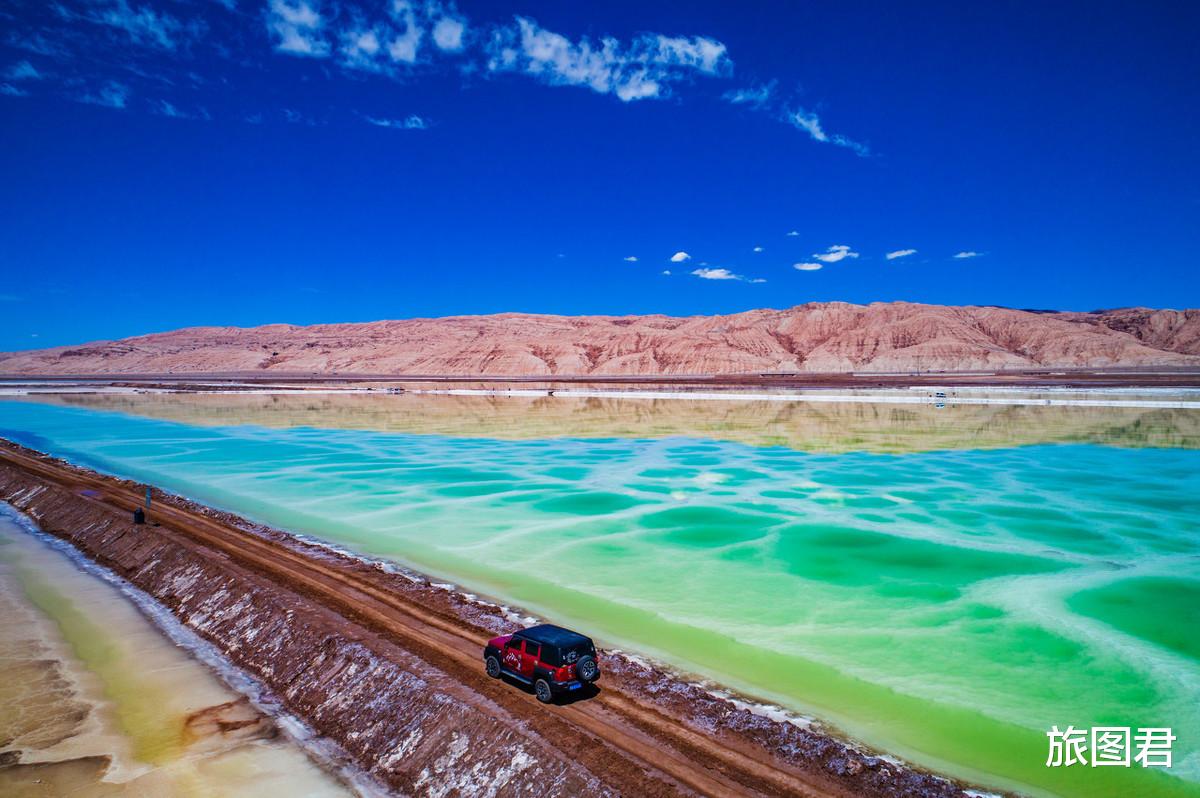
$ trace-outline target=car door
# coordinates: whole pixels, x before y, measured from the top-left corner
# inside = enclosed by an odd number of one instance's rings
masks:
[[[513,637],[506,644],[502,656],[502,667],[509,671],[522,675],[523,660],[522,643],[521,639]]]
[[[524,640],[524,651],[522,657],[522,666],[521,675],[528,679],[533,679],[535,669],[540,660],[541,644],[528,640]]]

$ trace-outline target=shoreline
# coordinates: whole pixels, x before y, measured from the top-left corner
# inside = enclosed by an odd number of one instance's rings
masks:
[[[874,755],[825,731],[817,731],[792,717],[772,717],[774,708],[715,685],[700,685],[636,656],[611,651],[605,657],[608,675],[601,689],[607,712],[626,703],[625,712],[651,711],[657,716],[666,715],[678,732],[690,728],[686,737],[718,731],[717,738],[735,736],[734,750],[750,752],[759,765],[770,764],[779,775],[793,773],[770,789],[755,789],[753,782],[740,785],[750,794],[811,793],[816,787],[819,794],[896,795],[965,795],[961,785],[898,762],[894,757]],[[183,508],[260,539],[266,539],[327,565],[384,580],[402,592],[419,594],[422,602],[437,609],[441,620],[453,619],[473,630],[467,637],[512,627],[514,610],[479,598],[454,585],[442,584],[398,566],[388,568],[359,559],[353,562],[328,546],[313,544],[177,497],[155,495],[156,507]],[[113,478],[92,476],[92,472],[42,457],[37,459],[80,480],[86,474],[90,480],[126,484]],[[528,697],[508,686],[505,701],[528,702]],[[4,445],[4,470],[11,470],[13,445]],[[37,496],[17,496],[18,510],[23,501],[36,510]],[[776,752],[784,748],[808,754],[781,759]],[[597,701],[587,700],[571,705],[570,709],[590,709]],[[674,789],[660,794],[686,794],[694,789]],[[670,732],[658,742],[674,745]],[[808,777],[789,782],[804,771]],[[14,498],[11,490],[4,490],[6,499]],[[62,536],[59,530],[45,532]],[[785,789],[792,782],[795,790]]]
[[[620,390],[599,388],[405,387],[348,386],[337,387],[283,384],[267,385],[234,382],[215,384],[157,382],[143,385],[119,380],[92,382],[20,382],[13,384],[0,377],[0,397],[22,396],[111,394],[115,395],[174,394],[287,395],[429,395],[580,399],[622,399],[748,402],[931,405],[938,407],[966,405],[1172,409],[1200,409],[1200,384],[1184,386],[971,385],[942,384],[853,387],[832,394],[833,387],[768,392],[729,388],[717,390],[680,390],[637,388]]]

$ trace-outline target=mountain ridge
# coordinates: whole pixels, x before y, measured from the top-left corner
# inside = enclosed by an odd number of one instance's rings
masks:
[[[19,375],[246,372],[404,374],[463,376],[634,376],[724,374],[773,372],[826,373],[871,370],[963,371],[975,369],[1200,366],[1200,310],[1127,308],[1099,311],[1036,311],[987,306],[949,306],[902,302],[858,304],[825,302],[710,316],[626,315],[567,316],[550,314],[507,313],[309,325],[271,324],[254,327],[205,326],[55,348],[0,354],[0,373]]]

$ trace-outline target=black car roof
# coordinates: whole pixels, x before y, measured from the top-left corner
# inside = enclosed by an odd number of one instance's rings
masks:
[[[561,647],[566,647],[584,643],[591,643],[590,639],[578,633],[551,624],[544,624],[524,629],[515,635],[543,644]]]

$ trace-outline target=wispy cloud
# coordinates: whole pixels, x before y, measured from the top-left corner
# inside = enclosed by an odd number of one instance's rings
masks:
[[[808,111],[785,98],[779,96],[776,80],[757,86],[745,87],[729,91],[722,95],[725,100],[733,104],[746,106],[770,115],[807,133],[812,140],[822,143],[828,143],[849,149],[862,157],[870,156],[870,150],[868,146],[841,134],[832,134],[826,131],[818,115],[814,112]]]
[[[285,120],[289,123],[296,124],[302,124],[310,126],[315,126],[317,121],[294,109],[286,108],[282,112]]]
[[[671,256],[670,261],[676,263],[684,262],[691,259],[691,255],[684,251],[678,251]]]
[[[35,33],[24,35],[13,33],[8,37],[7,42],[12,47],[36,54],[51,57],[60,57],[67,54],[67,50],[59,44],[50,40],[40,33]]]
[[[331,50],[324,33],[325,23],[319,12],[305,0],[296,0],[294,4],[283,0],[271,0],[268,15],[268,27],[276,40],[276,49],[285,53],[304,56],[321,57],[328,55]]]
[[[892,260],[907,257],[917,253],[917,249],[903,249],[889,252],[885,256],[887,260]]]
[[[659,34],[642,34],[625,45],[615,38],[606,37],[594,43],[586,36],[574,41],[561,34],[543,28],[530,18],[518,17],[515,26],[495,29],[488,45],[489,58],[487,66],[491,72],[521,72],[538,78],[552,85],[584,86],[602,94],[612,94],[625,101],[669,96],[669,85],[694,73],[713,75],[720,74],[733,68],[724,44],[705,37],[670,37]]]
[[[137,77],[171,83],[166,77],[145,75],[135,58],[118,61],[113,54],[132,43],[142,48],[175,53],[180,58],[195,56],[193,44],[205,33],[214,34],[207,45],[231,60],[243,56],[236,49],[254,40],[243,33],[232,38],[216,36],[236,21],[254,23],[276,53],[326,60],[333,69],[371,72],[406,81],[437,68],[496,78],[519,75],[548,85],[582,87],[624,102],[666,98],[706,78],[730,78],[734,64],[724,43],[710,36],[647,32],[621,37],[550,30],[529,16],[511,16],[495,22],[471,20],[457,9],[454,0],[386,0],[368,5],[337,0],[258,0],[255,4],[233,0],[205,0],[209,8],[218,3],[230,12],[205,13],[189,0],[167,4],[153,0],[53,0],[49,7],[60,20],[106,28],[84,34],[75,23],[51,34],[50,27],[33,26],[4,36],[10,46],[56,59],[95,56],[93,63],[122,70],[91,75],[92,84],[109,77],[132,81],[136,94],[156,96],[158,89],[143,91]],[[772,80],[722,86],[715,93],[729,103],[788,121],[815,139],[866,154],[866,146],[839,134],[828,133],[816,115],[800,108]],[[19,81],[47,77],[36,58],[12,65],[0,91],[14,96],[25,92]],[[80,82],[72,83],[63,69],[48,76],[62,82],[62,90],[79,100]],[[177,85],[197,84],[195,60],[179,67]],[[86,101],[121,108],[116,92],[86,94]],[[177,110],[189,105],[176,96],[165,101]],[[146,103],[152,112],[171,115],[161,104]]]
[[[793,229],[786,234],[787,237],[797,237],[800,235],[798,231]]]
[[[764,251],[764,247],[760,246],[757,246],[753,247],[752,251],[756,253],[760,253]]]
[[[115,81],[110,81],[97,90],[80,94],[76,98],[79,102],[116,109],[125,109],[130,92],[129,87]]]
[[[767,280],[760,278],[752,278],[742,275],[734,273],[725,268],[697,268],[691,272],[691,274],[705,280],[716,280],[720,281],[729,280],[753,283],[765,283]]]
[[[952,257],[955,259],[968,259],[978,257],[983,254],[978,252],[972,251],[960,251]]]
[[[426,130],[429,126],[429,122],[424,118],[414,114],[402,119],[394,119],[365,116],[364,119],[369,123],[376,126],[387,128],[410,130]]]
[[[670,276],[672,274],[671,270],[667,269],[669,270],[662,270],[661,274],[666,276]]]
[[[182,41],[196,37],[206,28],[205,23],[196,15],[187,25],[167,12],[156,10],[148,4],[133,6],[126,0],[94,0],[84,5],[83,11],[77,11],[61,3],[55,3],[51,7],[60,18],[70,21],[80,21],[103,26],[124,32],[135,45],[171,51],[176,50]],[[25,48],[48,55],[62,55],[62,48],[55,44],[35,49],[31,40]]]
[[[29,92],[9,83],[0,83],[0,94],[15,97],[21,97],[28,96]]]
[[[175,50],[178,44],[177,38],[184,28],[183,24],[176,18],[164,12],[156,11],[148,6],[132,7],[124,0],[118,0],[111,7],[100,14],[99,20],[105,24],[124,31],[138,44],[169,50]]]
[[[42,73],[38,70],[27,60],[22,60],[12,65],[5,71],[4,76],[9,80],[16,81],[37,80],[43,77]]]
[[[836,263],[848,258],[854,259],[859,257],[859,253],[852,251],[850,247],[846,245],[833,245],[826,250],[826,252],[812,255],[813,258],[827,264]]]
[[[622,259],[625,261],[628,262],[637,262],[638,260],[637,256],[628,256]]]
[[[729,91],[722,95],[723,99],[734,104],[748,105],[755,108],[762,108],[771,102],[777,85],[777,81],[771,81],[758,87],[744,88]]]
[[[804,262],[792,264],[794,269],[802,271],[815,271],[823,268],[823,264],[820,263]]]
[[[195,119],[208,120],[211,118],[207,110],[201,108],[191,112],[182,110],[177,106],[169,101],[160,99],[150,104],[151,111],[156,114],[169,118],[191,120]]]
[[[823,143],[829,143],[850,149],[863,158],[871,153],[867,146],[839,134],[828,134],[823,128],[820,120],[816,113],[806,112],[802,107],[786,113],[785,118],[799,129],[807,132],[813,140]]]

